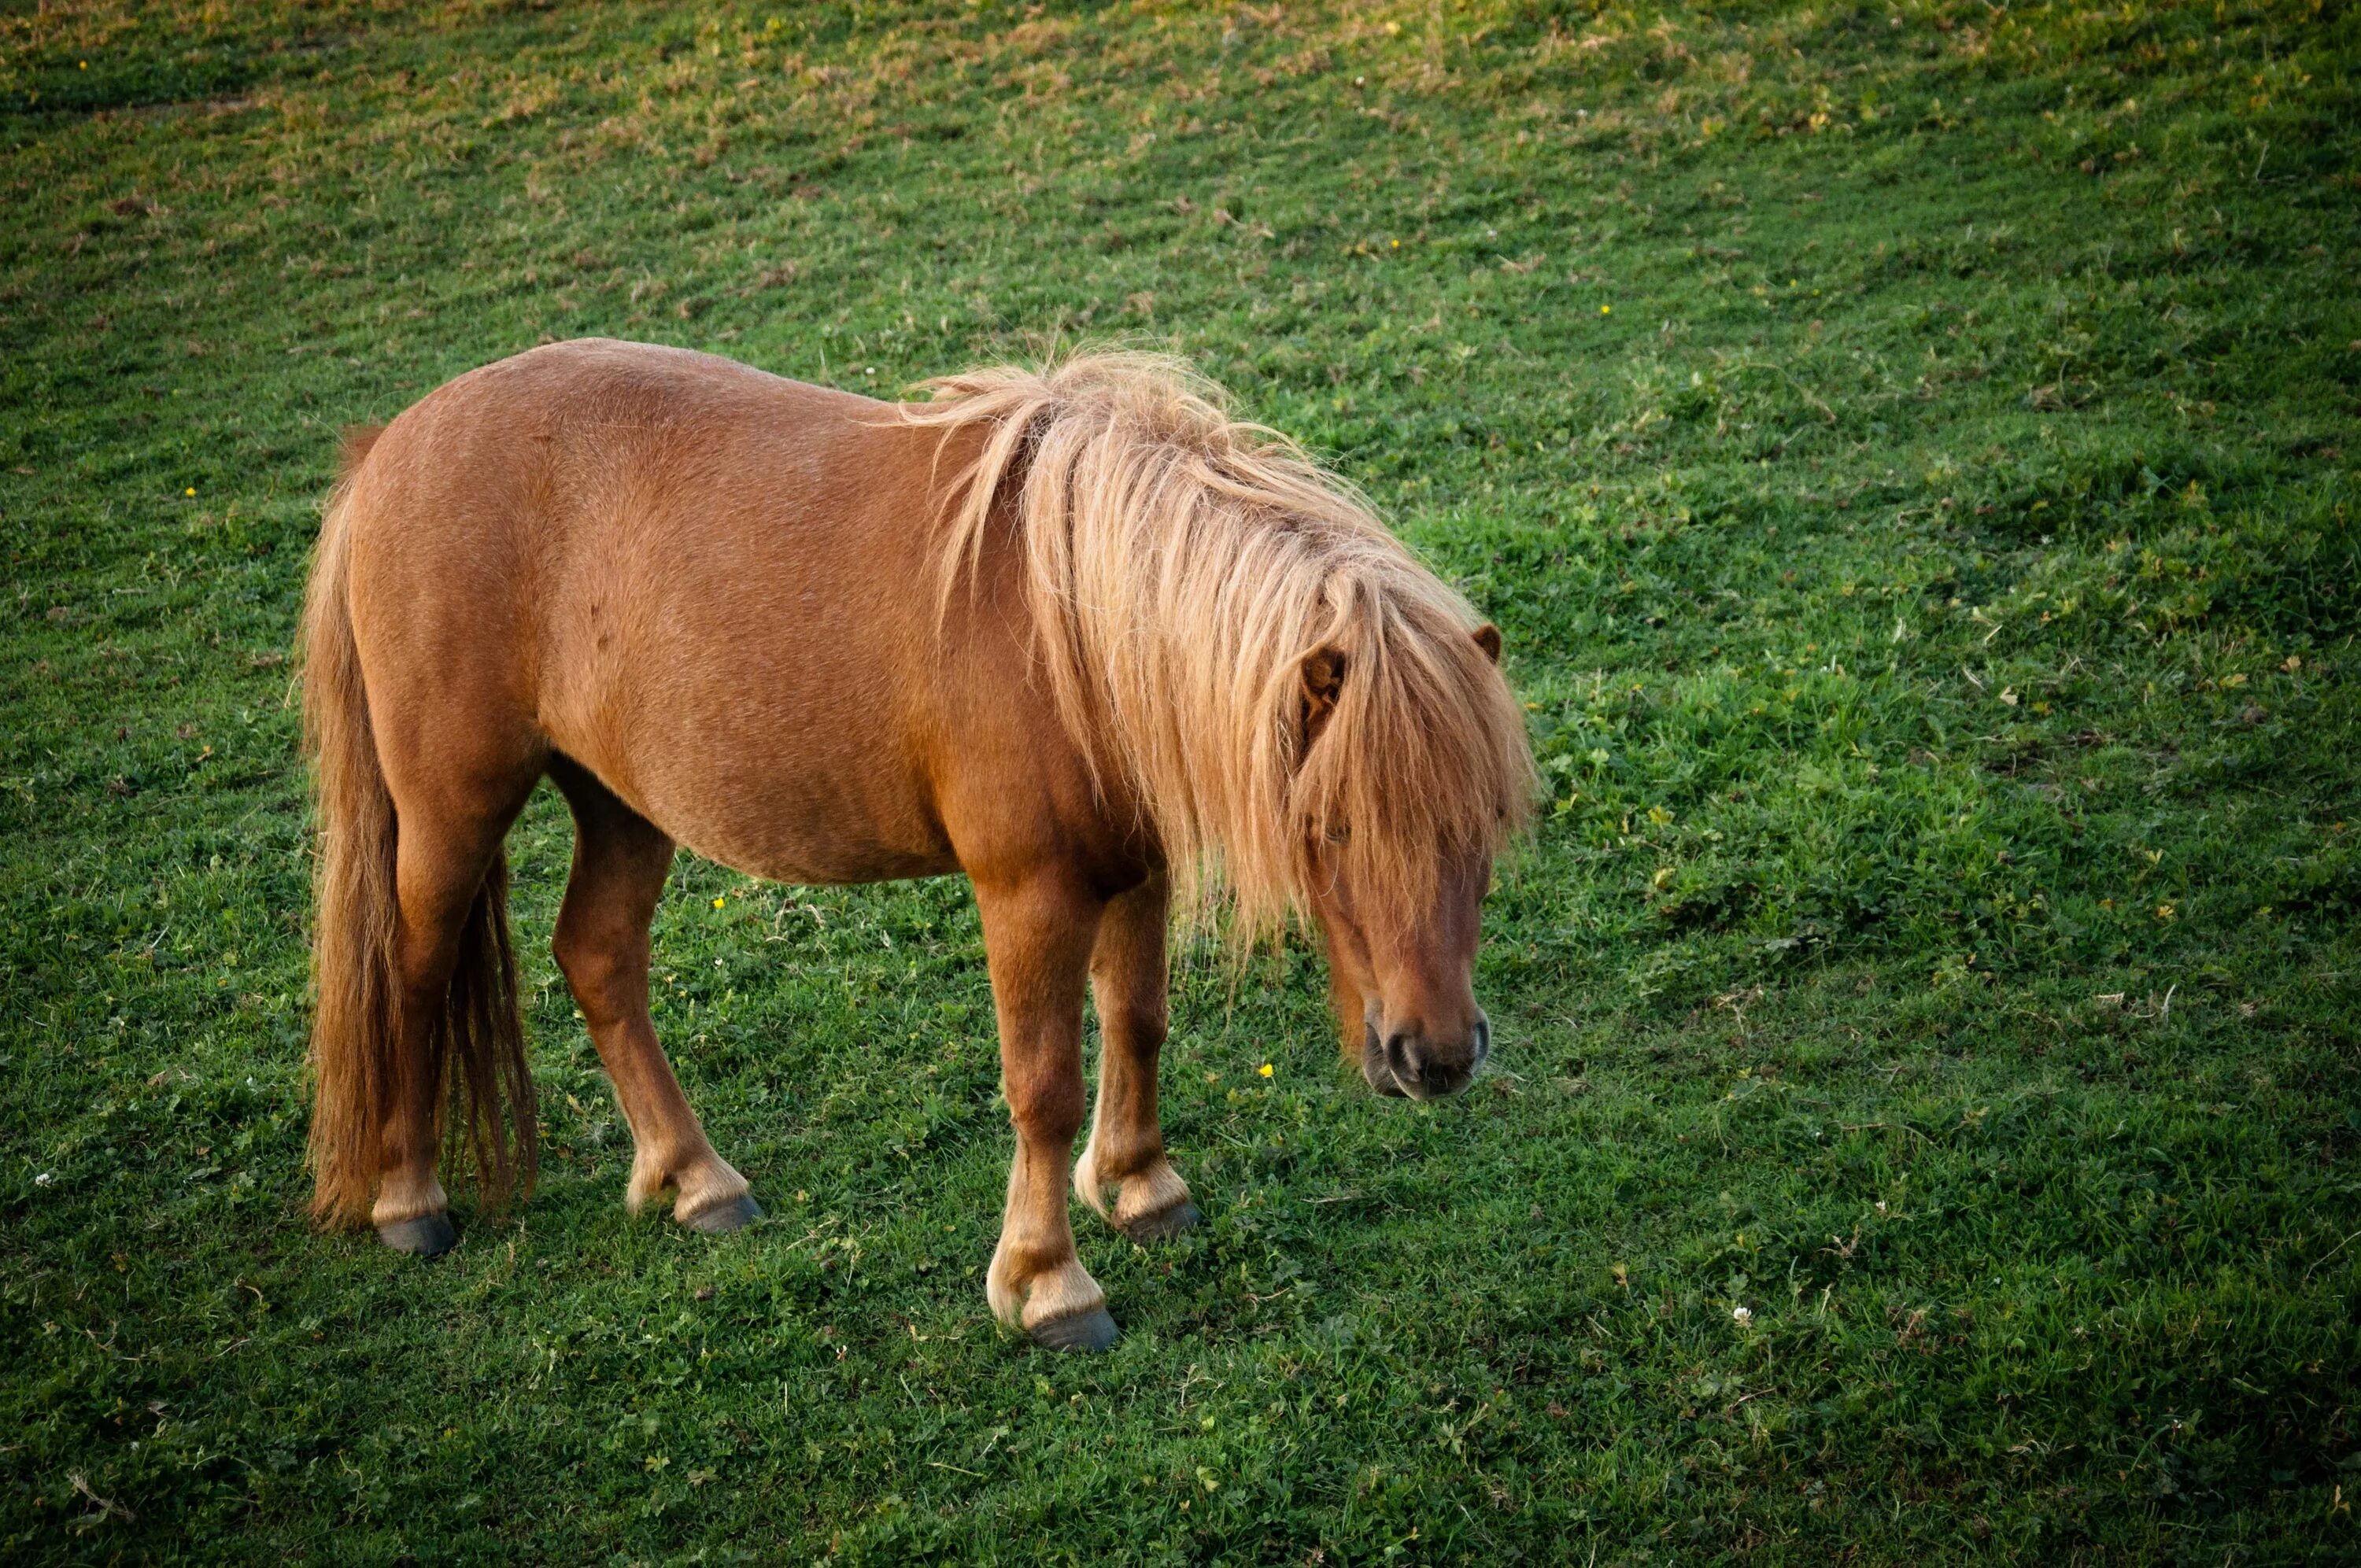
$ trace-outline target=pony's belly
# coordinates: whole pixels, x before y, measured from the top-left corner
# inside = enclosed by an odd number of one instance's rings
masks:
[[[699,854],[741,872],[771,882],[804,885],[855,884],[948,874],[961,869],[949,852],[918,852],[880,845],[853,847],[843,844],[779,848],[773,845],[741,850],[708,848],[693,841],[684,840]]]
[[[652,801],[642,811],[672,838],[705,858],[765,881],[806,884],[851,884],[944,874],[961,869],[940,830],[915,803],[813,798],[810,791],[774,787],[724,799]]]
[[[558,750],[589,769],[623,801],[677,843],[733,870],[780,883],[847,884],[941,874],[960,869],[934,807],[925,773],[912,762],[905,740],[888,726],[847,722],[843,713],[874,714],[884,704],[830,700],[813,660],[751,659],[717,636],[691,647],[669,646],[629,659],[581,657],[588,669],[555,693],[544,711],[544,729]],[[659,685],[631,677],[650,669],[695,674]]]

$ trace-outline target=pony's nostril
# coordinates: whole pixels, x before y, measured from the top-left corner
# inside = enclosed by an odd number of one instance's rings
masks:
[[[1412,1030],[1403,1030],[1386,1036],[1380,1046],[1374,1033],[1367,1036],[1364,1052],[1379,1060],[1400,1091],[1415,1098],[1429,1099],[1455,1093],[1469,1080],[1488,1049],[1488,1026],[1479,1023],[1471,1039],[1462,1047],[1439,1047]]]
[[[1385,1046],[1387,1062],[1398,1080],[1405,1084],[1422,1081],[1426,1062],[1413,1037],[1406,1032],[1399,1032],[1388,1036]]]
[[[1395,1059],[1373,1022],[1365,1025],[1361,1071],[1367,1082],[1380,1094],[1391,1097],[1401,1097],[1410,1094]]]

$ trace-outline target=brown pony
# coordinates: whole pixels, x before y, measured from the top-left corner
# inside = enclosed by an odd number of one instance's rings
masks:
[[[1277,435],[1226,416],[1214,391],[1170,362],[1115,355],[941,379],[928,404],[887,405],[689,352],[595,339],[541,347],[461,377],[348,445],[304,607],[305,713],[322,839],[317,891],[315,1211],[426,1255],[456,1243],[436,1158],[446,1139],[494,1201],[533,1179],[535,1125],[506,917],[503,838],[539,778],[552,776],[572,807],[578,839],[553,944],[636,1140],[627,1204],[675,1190],[674,1217],[697,1231],[728,1231],[760,1214],[744,1179],[712,1150],[658,1046],[648,1008],[649,925],[676,845],[776,882],[843,883],[965,872],[983,921],[1017,1149],[986,1294],[996,1315],[1048,1346],[1101,1348],[1115,1336],[1100,1288],[1077,1260],[1064,1193],[1083,1105],[1081,1011],[1087,981],[1104,1034],[1094,1122],[1072,1181],[1090,1207],[1135,1239],[1171,1235],[1198,1218],[1158,1126],[1157,1058],[1166,1033],[1167,908],[1227,905],[1246,940],[1305,913],[1323,927],[1344,1044],[1378,1091],[1426,1099],[1464,1086],[1489,1046],[1469,981],[1492,857],[1528,812],[1533,784],[1520,712],[1496,666],[1500,643],[1344,488]]]

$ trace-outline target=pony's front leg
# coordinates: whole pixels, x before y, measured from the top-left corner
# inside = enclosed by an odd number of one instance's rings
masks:
[[[1104,1350],[1117,1335],[1101,1289],[1076,1257],[1067,1197],[1072,1143],[1081,1123],[1083,1104],[1081,1056],[1082,992],[1103,905],[1088,890],[1052,874],[1012,884],[978,883],[977,892],[1001,1035],[1005,1090],[1017,1137],[1000,1240],[987,1276],[987,1296],[996,1318],[1051,1349]]]
[[[1170,1164],[1161,1136],[1158,1102],[1159,1059],[1168,1031],[1166,943],[1169,897],[1166,883],[1159,876],[1116,898],[1107,906],[1092,959],[1093,987],[1101,1024],[1102,1057],[1091,1140],[1075,1169],[1076,1190],[1093,1210],[1137,1242],[1171,1238],[1194,1225],[1201,1217],[1187,1186]]]

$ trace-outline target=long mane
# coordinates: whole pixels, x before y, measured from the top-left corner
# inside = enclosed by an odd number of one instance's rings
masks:
[[[1230,417],[1221,391],[1177,360],[1128,353],[1077,356],[1042,369],[983,368],[924,383],[936,400],[906,408],[911,422],[982,433],[981,455],[959,477],[937,587],[947,608],[992,545],[995,504],[1010,503],[1040,670],[1066,726],[1098,768],[1124,778],[1152,821],[1184,911],[1202,912],[1226,894],[1236,933],[1248,941],[1304,910],[1320,844],[1359,900],[1423,906],[1445,856],[1495,850],[1528,819],[1536,785],[1521,712],[1500,674],[1474,639],[1471,609],[1388,532],[1360,498],[1276,432]],[[1343,652],[1345,673],[1334,706],[1308,743],[1302,661],[1323,646]]]

